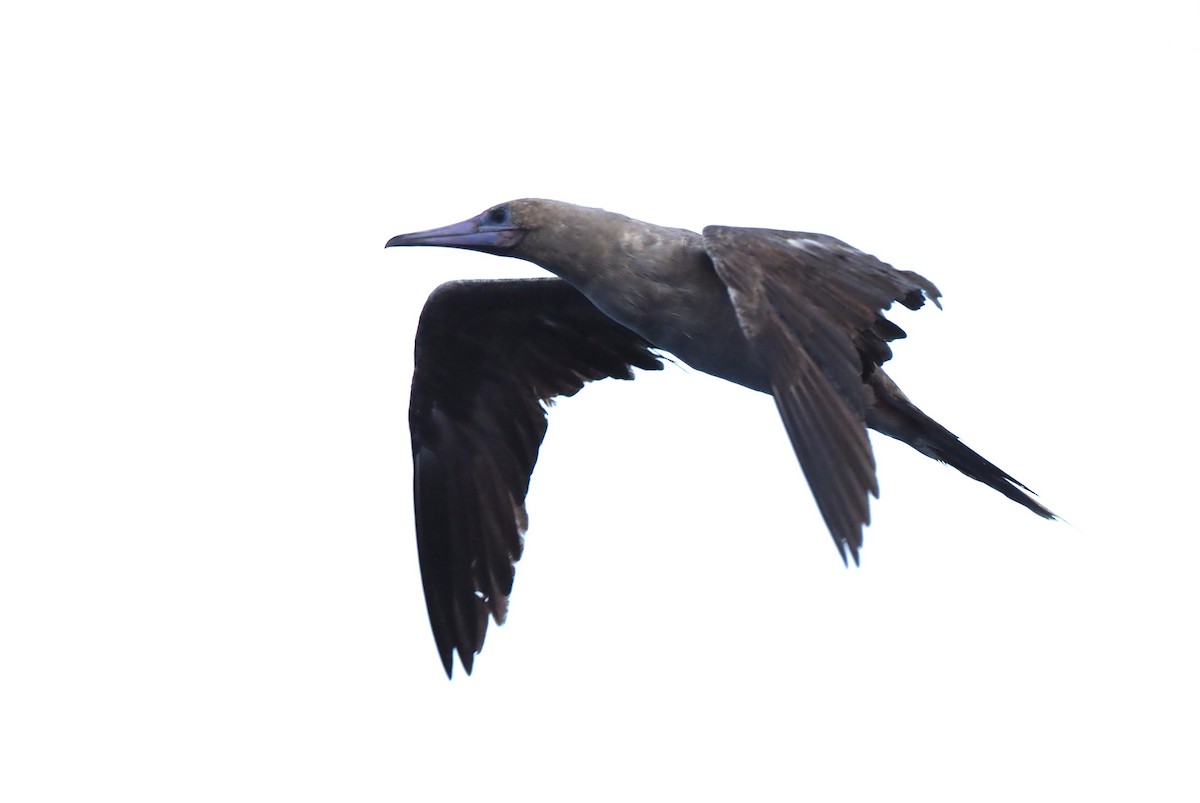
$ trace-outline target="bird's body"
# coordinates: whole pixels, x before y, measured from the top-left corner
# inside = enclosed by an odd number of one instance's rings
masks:
[[[430,621],[448,674],[454,648],[468,671],[483,642],[488,613],[502,623],[526,524],[524,499],[546,423],[543,401],[577,392],[586,381],[609,376],[632,379],[631,368],[661,368],[651,348],[669,352],[694,368],[774,396],[792,444],[839,551],[858,560],[862,528],[869,520],[868,495],[879,495],[867,426],[904,441],[922,453],[950,464],[1044,517],[1054,517],[1016,482],[914,406],[879,366],[892,356],[888,342],[905,334],[881,314],[897,300],[913,310],[940,296],[933,284],[915,273],[900,271],[825,234],[708,226],[703,233],[643,223],[614,213],[552,201],[526,199],[499,205],[464,223],[393,238],[387,245],[432,245],[464,248],[527,259],[562,279],[450,283],[431,295],[419,327],[410,420],[412,430],[418,544]]]
[[[557,211],[570,232],[590,232],[598,246],[568,240],[567,246],[543,247],[540,239],[531,235],[523,245],[537,249],[538,264],[567,281],[590,300],[603,313],[694,368],[769,394],[770,380],[757,364],[743,335],[727,287],[719,277],[705,248],[703,236],[689,230],[653,225],[610,212],[563,205]]]

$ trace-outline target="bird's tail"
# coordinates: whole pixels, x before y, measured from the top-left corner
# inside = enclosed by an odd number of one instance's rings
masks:
[[[994,489],[1040,516],[1049,519],[1058,518],[1055,514],[1032,497],[1032,493],[1027,487],[961,442],[958,437],[916,407],[884,372],[878,369],[870,378],[869,383],[876,396],[868,410],[868,424],[874,429],[906,443],[926,455],[948,464],[968,476]]]

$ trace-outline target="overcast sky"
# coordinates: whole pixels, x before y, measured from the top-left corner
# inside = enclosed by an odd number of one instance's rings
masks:
[[[175,4],[45,4],[6,11],[0,37],[4,118],[0,199],[0,799],[9,800],[562,800],[720,797],[765,800],[1195,799],[1198,701],[1195,387],[1198,13],[1194,3],[1006,4],[987,14],[960,4],[679,4],[532,5],[527,3]],[[681,367],[591,387],[556,406],[529,496],[530,525],[506,627],[492,629],[473,676],[446,682],[427,626],[413,536],[407,402],[416,318],[429,291],[449,279],[540,275],[531,265],[467,252],[382,249],[390,235],[458,221],[504,199],[554,197],[672,226],[749,225],[826,232],[937,282],[946,307],[893,316],[909,333],[888,369],[916,403],[1029,487],[1070,523],[1050,523],[904,446],[873,435],[881,488],[859,569],[845,569],[817,513],[770,399]]]

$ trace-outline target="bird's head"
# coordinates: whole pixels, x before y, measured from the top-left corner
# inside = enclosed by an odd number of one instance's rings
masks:
[[[469,219],[447,226],[395,236],[388,241],[385,247],[402,246],[435,246],[461,248],[495,254],[529,258],[519,247],[527,236],[541,229],[551,218],[555,207],[569,205],[537,199],[520,199],[496,205]]]
[[[467,220],[438,228],[395,236],[385,246],[435,246],[460,248],[528,260],[563,276],[587,272],[587,267],[578,263],[598,263],[616,240],[615,229],[633,223],[628,218],[601,210],[550,200],[525,198],[498,204]]]

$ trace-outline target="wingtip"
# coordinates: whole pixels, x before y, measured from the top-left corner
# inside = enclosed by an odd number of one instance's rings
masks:
[[[442,654],[442,662],[444,671],[448,680],[453,680],[454,658],[455,650],[453,648],[448,652]],[[475,653],[471,652],[464,653],[459,651],[459,660],[466,675],[470,676],[472,672]]]
[[[860,566],[860,557],[858,548],[845,540],[835,540],[836,547],[837,546],[845,567],[849,568],[849,559],[852,558],[856,568]]]

